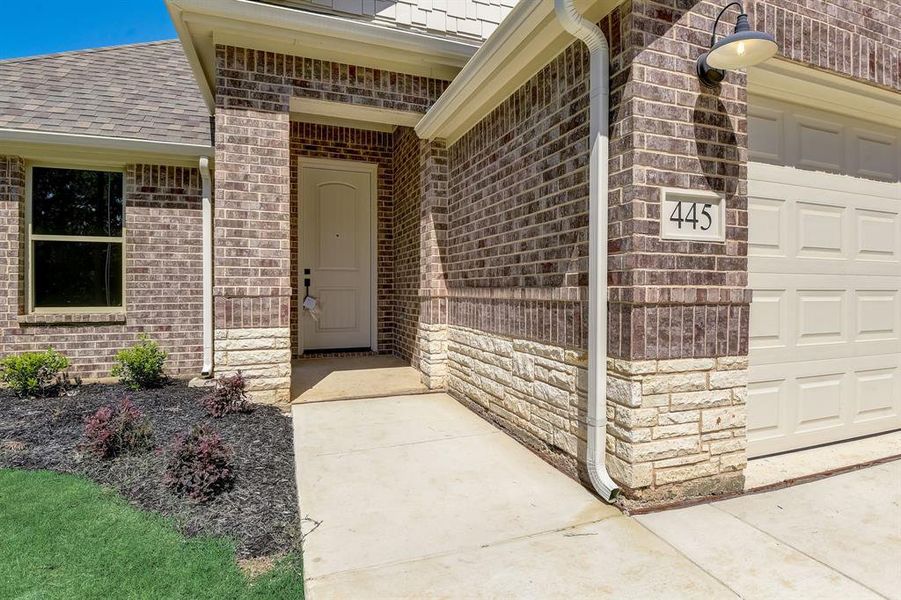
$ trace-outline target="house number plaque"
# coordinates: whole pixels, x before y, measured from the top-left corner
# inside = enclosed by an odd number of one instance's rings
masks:
[[[672,188],[660,188],[661,208],[661,239],[721,242],[725,241],[725,200],[714,192],[676,189]]]

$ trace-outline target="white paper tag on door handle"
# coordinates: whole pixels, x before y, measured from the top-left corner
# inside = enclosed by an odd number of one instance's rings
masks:
[[[302,304],[303,308],[308,311],[313,319],[318,322],[319,318],[320,311],[318,301],[317,299],[310,296],[306,296]]]

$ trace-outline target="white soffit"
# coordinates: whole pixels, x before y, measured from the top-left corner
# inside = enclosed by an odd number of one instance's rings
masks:
[[[526,82],[555,57],[577,40],[560,26],[554,13],[554,3],[549,0],[520,0],[494,33],[485,42],[416,127],[417,135],[427,139],[443,138],[451,145]],[[592,22],[597,22],[616,7],[623,0],[576,0],[576,8]]]
[[[852,80],[843,76],[814,69],[781,59],[772,59],[748,70],[748,94],[768,97],[831,112],[847,114],[879,124],[901,127],[901,94],[872,85]]]
[[[448,80],[453,78],[479,48],[476,44],[386,26],[364,21],[245,0],[165,0],[187,57],[210,110],[214,113],[215,67],[215,45],[224,44],[301,56]]]
[[[422,113],[389,109],[315,99],[294,97],[290,101],[290,112],[299,115],[309,115],[346,121],[352,121],[390,126],[403,126],[412,127],[416,125],[422,117]]]

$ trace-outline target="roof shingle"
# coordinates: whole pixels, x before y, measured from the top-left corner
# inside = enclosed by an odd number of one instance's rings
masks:
[[[74,134],[94,135],[195,144],[211,145],[211,130],[209,114],[178,40],[173,40],[78,51],[0,61],[0,128]]]

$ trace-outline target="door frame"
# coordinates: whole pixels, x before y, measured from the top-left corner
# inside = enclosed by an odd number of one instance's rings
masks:
[[[378,352],[378,239],[378,164],[362,161],[306,157],[300,156],[297,161],[297,216],[297,245],[298,307],[298,354],[302,355],[304,351],[303,324],[303,312],[301,294],[303,288],[302,229],[303,222],[302,171],[304,167],[363,173],[368,173],[370,177],[370,331],[370,347],[373,352]]]

